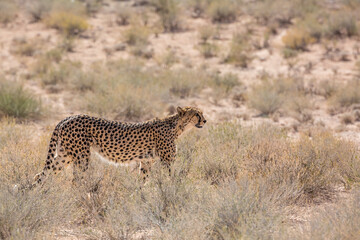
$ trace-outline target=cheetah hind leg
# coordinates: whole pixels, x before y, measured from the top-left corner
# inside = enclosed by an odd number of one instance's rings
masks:
[[[83,154],[80,156],[75,156],[76,161],[75,159],[73,162],[73,184],[77,185],[79,183],[84,183],[85,181],[85,172],[87,171],[89,166],[90,154]]]

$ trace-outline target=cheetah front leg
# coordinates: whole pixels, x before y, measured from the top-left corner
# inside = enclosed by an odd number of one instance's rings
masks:
[[[139,173],[141,177],[144,181],[148,178],[151,167],[153,163],[153,161],[151,160],[143,160],[145,161],[141,161],[140,164],[139,169]]]
[[[164,166],[168,169],[169,173],[170,176],[171,174],[171,165],[174,160],[175,160],[176,154],[176,147],[175,142],[163,142],[162,146],[162,147],[159,147],[157,151],[160,157],[160,160],[163,166]],[[165,147],[163,147],[163,146],[167,146]]]

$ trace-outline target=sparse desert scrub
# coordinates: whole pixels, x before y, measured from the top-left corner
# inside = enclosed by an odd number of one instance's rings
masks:
[[[17,11],[17,6],[15,2],[11,0],[0,0],[0,23],[1,23],[5,24],[10,22],[16,17]]]
[[[294,18],[301,17],[311,12],[316,11],[319,7],[316,1],[312,0],[308,0],[304,1],[298,0],[289,1],[285,0],[277,0],[273,1],[269,0],[259,1],[252,2],[245,7],[246,11],[257,18],[259,22],[264,23],[269,25],[274,24],[285,25],[285,24],[289,25]]]
[[[236,76],[230,74],[223,76],[210,73],[197,69],[192,70],[188,69],[178,69],[174,70],[155,67],[148,68],[139,62],[133,61],[130,68],[128,63],[121,61],[104,64],[99,63],[93,65],[89,71],[83,71],[80,67],[70,66],[64,70],[69,69],[71,74],[65,74],[67,81],[58,81],[65,87],[69,87],[76,92],[80,91],[85,97],[80,105],[82,109],[95,113],[102,116],[111,116],[117,118],[132,120],[143,120],[148,119],[160,113],[160,109],[170,101],[193,96],[198,96],[202,90],[208,87],[212,88],[216,94],[217,98],[225,98],[235,86],[240,85]],[[70,73],[66,71],[62,73]]]
[[[333,189],[339,185],[346,184],[351,188],[359,179],[360,166],[357,147],[350,142],[339,139],[328,133],[319,133],[310,138],[306,135],[295,141],[287,138],[285,131],[270,125],[263,125],[256,127],[243,127],[238,124],[229,122],[216,125],[211,125],[201,130],[194,130],[178,142],[178,156],[172,167],[171,176],[157,161],[153,166],[146,184],[142,182],[135,171],[125,167],[116,167],[103,163],[95,156],[91,157],[90,166],[85,175],[83,180],[77,183],[72,183],[71,165],[62,173],[49,177],[43,186],[30,190],[14,192],[14,186],[28,186],[32,181],[34,175],[41,170],[45,159],[49,134],[33,139],[34,131],[23,131],[30,126],[17,125],[11,121],[2,121],[0,125],[0,202],[2,214],[0,232],[2,238],[50,238],[54,236],[100,238],[132,238],[139,235],[145,238],[174,239],[203,239],[236,238],[240,237],[253,238],[282,236],[294,228],[287,225],[292,207],[298,204],[306,204],[333,196]],[[347,225],[350,231],[356,230],[355,226]]]
[[[38,98],[32,94],[27,90],[21,84],[14,82],[8,81],[2,78],[0,85],[0,115],[13,117],[23,119],[31,117],[34,118],[39,117],[42,111],[41,103],[40,98]]]

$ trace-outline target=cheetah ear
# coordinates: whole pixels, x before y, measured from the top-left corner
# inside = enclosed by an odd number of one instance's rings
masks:
[[[185,110],[179,106],[177,107],[177,111],[179,115],[183,115],[185,112]]]

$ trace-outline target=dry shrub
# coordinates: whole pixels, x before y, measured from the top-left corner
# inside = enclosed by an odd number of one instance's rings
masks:
[[[133,12],[131,8],[118,5],[116,9],[116,22],[117,24],[122,26],[124,25],[128,25],[130,22],[130,20],[134,13]]]
[[[62,11],[52,11],[49,16],[45,21],[48,26],[59,30],[64,34],[67,36],[72,36],[77,35],[86,30],[89,28],[86,18],[80,15],[76,15],[75,13]]]
[[[308,45],[314,43],[315,39],[306,31],[302,29],[294,28],[289,30],[288,30],[286,34],[282,38],[283,44],[284,42],[285,47],[296,50],[306,50]]]
[[[11,0],[1,0],[0,3],[0,23],[6,24],[10,22],[14,19],[15,19],[17,12],[17,7],[15,2]]]
[[[348,107],[354,104],[360,103],[360,95],[359,91],[360,83],[358,80],[352,80],[347,83],[342,87],[337,89],[336,91],[330,99],[330,104],[334,105],[336,107]]]
[[[215,35],[215,31],[214,27],[208,25],[204,25],[206,26],[203,26],[198,29],[199,39],[200,39],[202,44],[204,44],[208,42],[208,40],[209,40]]]
[[[265,78],[261,83],[254,86],[252,90],[249,94],[248,98],[250,106],[258,110],[263,114],[267,115],[271,114],[275,112],[284,106],[284,103],[287,103],[288,110],[296,112],[301,113],[305,110],[310,108],[311,104],[307,100],[305,96],[306,92],[305,91],[303,79],[299,78],[291,77],[284,77],[280,76],[280,77],[273,79],[269,78]]]
[[[31,1],[28,1],[25,6],[26,8],[26,12],[31,16],[32,20],[36,22],[41,20],[47,17],[50,12],[51,11],[53,6],[54,0],[35,0]]]
[[[356,36],[359,34],[358,23],[357,24],[356,14],[354,14],[350,12],[341,12],[333,14],[330,15],[325,28],[324,33],[325,36],[330,38],[335,37],[339,37],[343,36],[347,37]]]
[[[212,43],[205,43],[198,46],[199,50],[203,57],[207,58],[211,58],[217,56],[218,50],[218,46]]]
[[[282,107],[283,101],[284,101],[284,97],[283,96],[279,94],[278,90],[274,83],[271,82],[267,80],[253,87],[252,92],[249,94],[248,99],[250,106],[258,110],[263,114],[267,115],[271,114],[275,112]]]
[[[128,44],[133,46],[135,45],[139,45],[146,46],[148,43],[148,39],[151,33],[150,29],[148,27],[137,24],[130,26],[129,28],[124,31],[123,35],[124,41]]]
[[[29,118],[34,118],[39,117],[42,111],[41,103],[40,99],[35,96],[27,90],[20,84],[2,79],[0,86],[0,112],[2,116],[8,116],[22,119]]]
[[[186,2],[186,6],[189,10],[190,8],[192,12],[191,16],[195,18],[202,17],[206,11],[206,10],[208,6],[208,1],[206,0],[187,0]]]
[[[175,0],[154,0],[152,1],[160,18],[161,24],[164,30],[170,32],[174,32],[178,31],[182,29],[182,25],[181,16],[182,12],[178,2]]]
[[[224,0],[212,0],[208,8],[208,13],[210,17],[213,22],[226,23],[230,23],[235,21],[237,16],[238,12],[237,6],[233,3],[233,1],[228,0],[222,1]]]
[[[37,52],[39,52],[42,46],[42,43],[40,39],[34,39],[28,40],[24,38],[15,39],[11,50],[12,53],[17,55],[31,57],[35,55],[36,55]]]
[[[346,114],[345,114],[341,117],[341,121],[342,123],[347,125],[348,124],[353,124],[355,120],[355,116],[353,114],[349,113]]]
[[[309,13],[316,11],[321,7],[315,0],[304,0],[306,1],[298,0],[289,1],[285,0],[266,0],[264,1],[260,1],[250,2],[246,8],[246,11],[250,14],[254,16],[262,23],[269,25],[287,25],[291,24],[292,20],[298,17],[302,17]]]
[[[230,44],[230,50],[226,58],[225,57],[225,62],[235,64],[233,65],[239,66],[243,68],[246,68],[251,61],[252,57],[249,54],[250,49],[251,51],[251,46],[249,42],[250,41],[249,37],[245,34],[239,33],[235,34],[234,33],[232,40]]]

